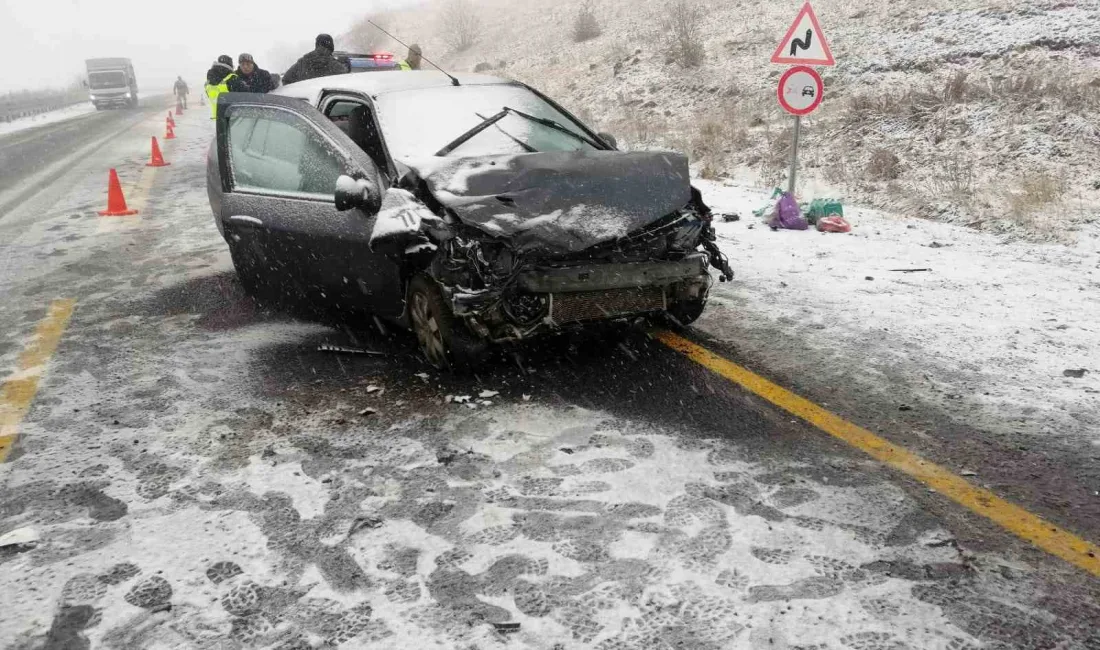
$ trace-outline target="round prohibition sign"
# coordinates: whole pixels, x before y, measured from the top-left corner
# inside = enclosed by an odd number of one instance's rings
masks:
[[[797,66],[790,69],[781,77],[778,88],[778,99],[781,106],[789,113],[799,117],[808,115],[818,108],[823,100],[824,90],[823,80],[816,70],[807,66]]]

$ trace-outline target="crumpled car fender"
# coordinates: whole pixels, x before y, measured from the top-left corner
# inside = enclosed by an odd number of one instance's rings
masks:
[[[437,222],[442,221],[409,191],[397,188],[390,188],[384,193],[380,210],[375,220],[369,242],[371,251],[397,255],[403,254],[408,248],[427,244],[421,232],[427,222]]]

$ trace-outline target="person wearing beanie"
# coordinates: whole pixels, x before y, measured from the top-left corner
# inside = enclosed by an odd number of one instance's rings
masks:
[[[414,44],[409,47],[407,59],[399,62],[400,69],[405,70],[420,70],[422,61],[422,47],[418,44]]]
[[[214,85],[220,84],[226,76],[233,72],[233,61],[231,57],[227,55],[220,55],[207,72],[207,85]]]
[[[226,81],[228,77],[234,73],[232,57],[225,55],[221,55],[212,65],[207,74],[207,82],[204,88],[206,95],[210,101],[211,119],[216,119],[217,109],[217,99],[220,94],[229,91]]]
[[[258,67],[251,54],[242,53],[238,59],[239,66],[231,78],[227,80],[228,89],[233,92],[268,93],[275,89],[274,81],[269,72]]]
[[[314,50],[304,55],[292,66],[287,70],[282,79],[283,84],[289,84],[314,78],[347,73],[347,68],[334,58],[335,45],[332,36],[325,34],[321,34],[316,37]]]

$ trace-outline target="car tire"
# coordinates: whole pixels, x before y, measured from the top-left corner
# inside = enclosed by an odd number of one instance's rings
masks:
[[[667,312],[667,317],[673,324],[685,327],[690,325],[696,321],[702,314],[705,309],[707,303],[707,299],[696,299],[694,300],[678,301],[670,306]]]
[[[431,278],[423,274],[415,277],[410,284],[408,296],[409,323],[417,339],[421,352],[430,365],[439,370],[449,370],[457,372],[469,371],[483,364],[489,356],[489,344],[476,338],[455,316],[447,304],[437,283]]]

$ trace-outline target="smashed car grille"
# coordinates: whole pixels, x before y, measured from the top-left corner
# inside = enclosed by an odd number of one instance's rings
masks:
[[[663,310],[666,306],[664,287],[646,287],[585,292],[553,294],[550,317],[558,325],[587,321],[609,319]]]

